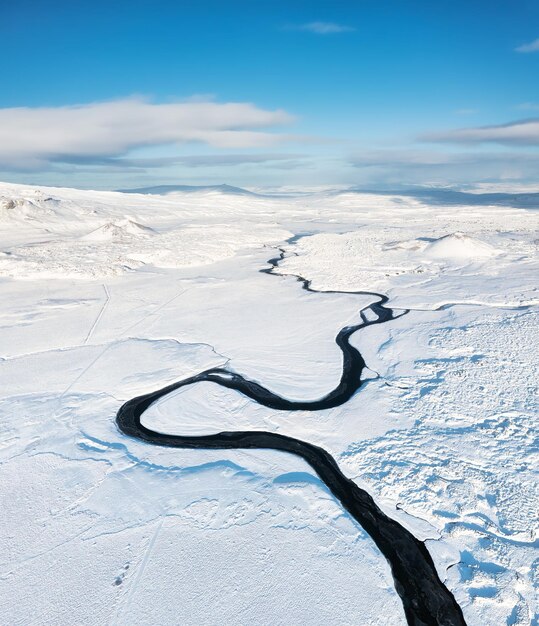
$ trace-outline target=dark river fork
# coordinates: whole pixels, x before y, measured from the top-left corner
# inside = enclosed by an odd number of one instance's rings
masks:
[[[335,339],[343,355],[342,375],[338,385],[321,399],[313,401],[291,401],[276,394],[254,381],[226,368],[212,368],[144,395],[131,399],[119,409],[116,419],[117,426],[123,434],[154,445],[188,449],[269,449],[287,452],[302,458],[310,465],[340,503],[371,537],[390,565],[396,590],[401,599],[408,624],[412,626],[466,626],[463,614],[453,595],[440,580],[433,561],[425,545],[396,521],[384,514],[370,495],[342,473],[333,457],[324,449],[311,443],[283,435],[264,431],[230,431],[198,436],[170,435],[154,431],[142,424],[141,419],[145,411],[161,398],[178,389],[202,382],[211,382],[236,391],[269,408],[290,411],[317,411],[342,405],[354,395],[362,385],[361,375],[366,365],[361,353],[350,344],[350,338],[357,331],[370,325],[384,323],[406,314],[406,309],[397,315],[387,306],[388,297],[374,292],[319,291],[312,289],[308,280],[295,276],[305,290],[317,293],[342,293],[374,296],[377,301],[360,310],[360,323],[342,328]],[[285,255],[285,251],[280,248],[280,256],[268,261],[270,267],[260,271],[271,274]],[[359,615],[356,623],[362,623]]]

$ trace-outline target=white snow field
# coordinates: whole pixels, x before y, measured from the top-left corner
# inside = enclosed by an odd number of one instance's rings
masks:
[[[273,410],[210,382],[183,388],[159,401],[144,415],[144,423],[161,432],[190,435],[232,430],[269,430],[306,440],[330,451],[345,474],[369,492],[383,509],[427,544],[441,578],[456,597],[470,626],[536,624],[539,565],[537,537],[538,486],[537,409],[539,270],[539,211],[490,206],[431,206],[410,196],[320,192],[293,196],[236,194],[217,189],[150,195],[0,184],[0,384],[0,485],[3,509],[0,519],[0,612],[3,624],[18,625],[369,625],[406,624],[388,564],[364,530],[347,514],[308,465],[292,455],[268,450],[207,451],[159,448],[121,435],[114,416],[124,401],[207,369],[225,365],[289,399],[319,399],[338,384],[343,362],[334,338],[342,327],[359,322],[358,311],[377,299],[370,295],[307,292],[292,275],[303,276],[319,291],[373,291],[389,295],[388,307],[411,310],[404,317],[357,331],[352,340],[367,361],[366,384],[344,406],[316,412]],[[260,272],[281,248],[284,257],[271,276]]]

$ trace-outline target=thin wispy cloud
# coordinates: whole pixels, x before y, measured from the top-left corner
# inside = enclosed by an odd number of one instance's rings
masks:
[[[538,38],[533,41],[526,44],[524,44],[515,48],[515,51],[521,53],[526,53],[539,52],[539,38]]]
[[[352,27],[331,22],[317,21],[313,21],[290,28],[297,30],[304,31],[320,35],[326,35],[353,32],[357,29]]]
[[[386,166],[413,167],[417,166],[434,167],[452,165],[467,165],[481,163],[498,163],[503,165],[512,162],[532,164],[536,167],[539,163],[539,154],[530,152],[519,153],[515,152],[448,152],[407,149],[393,150],[381,150],[367,151],[350,158],[350,162],[355,166],[370,167]]]
[[[426,166],[430,166],[445,165],[460,161],[457,156],[441,152],[421,150],[404,149],[393,150],[389,149],[379,150],[365,151],[350,158],[350,162],[357,167],[391,167]]]
[[[302,154],[284,153],[260,153],[256,154],[221,154],[199,155],[191,155],[171,157],[171,161],[175,164],[180,164],[186,167],[195,168],[203,167],[232,166],[252,164],[271,163],[283,162],[288,163],[305,157],[306,155]]]
[[[539,154],[535,152],[490,152],[484,151],[450,152],[407,149],[393,150],[388,149],[362,152],[349,158],[349,163],[360,172],[363,180],[376,184],[389,184],[401,186],[430,183],[445,184],[477,183],[481,181],[504,180],[522,181],[534,177],[539,165]]]
[[[519,110],[535,111],[539,111],[539,103],[537,103],[525,102],[518,105],[515,108]]]
[[[248,103],[186,102],[167,104],[157,104],[134,98],[74,106],[29,108],[25,107],[0,109],[0,165],[21,169],[37,169],[55,162],[78,162],[124,156],[131,150],[144,147],[179,144],[200,143],[219,148],[246,149],[272,146],[287,140],[287,136],[279,132],[268,132],[269,129],[291,123],[294,118],[283,110],[265,110]]]
[[[189,168],[224,167],[232,167],[241,165],[260,164],[271,164],[278,168],[281,161],[287,164],[302,159],[307,155],[292,153],[256,153],[250,154],[225,153],[221,154],[191,155],[183,155],[160,157],[135,158],[92,156],[63,156],[63,163],[87,166],[87,165],[120,168],[124,170],[131,168],[139,170],[160,168],[179,165]]]
[[[505,124],[457,129],[448,131],[429,133],[421,135],[420,139],[424,141],[448,143],[466,143],[470,144],[491,143],[495,143],[509,145],[539,145],[539,118],[521,120]]]

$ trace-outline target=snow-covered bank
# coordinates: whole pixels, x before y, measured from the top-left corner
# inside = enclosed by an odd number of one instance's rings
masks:
[[[520,211],[512,215],[497,209],[484,210],[470,218],[470,211],[463,208],[454,212],[450,219],[433,211],[427,218],[398,222],[394,219],[384,227],[369,222],[357,230],[342,234],[320,234],[302,239],[294,249],[294,253],[281,264],[280,272],[300,275],[312,281],[313,287],[322,290],[348,290],[365,289],[387,293],[395,306],[418,309],[431,309],[454,303],[475,303],[496,306],[524,306],[539,303],[539,245],[536,213]]]
[[[434,207],[407,197],[348,194],[274,198],[201,192],[154,196],[1,185],[3,208],[0,223],[3,308],[0,320],[3,433],[1,487],[8,515],[3,516],[0,603],[8,623],[23,624],[39,613],[42,623],[192,624],[285,622],[354,624],[403,623],[402,611],[387,564],[363,531],[351,522],[304,463],[287,455],[267,451],[229,452],[159,450],[124,437],[115,430],[114,415],[124,400],[210,367],[226,364],[289,398],[317,398],[333,388],[341,373],[341,356],[333,341],[339,329],[356,320],[368,297],[304,292],[293,278],[259,274],[278,243],[288,252],[278,272],[303,274],[317,288],[378,290],[391,294],[392,305],[431,309],[450,302],[482,302],[499,306],[529,306],[523,310],[460,305],[437,311],[416,311],[388,325],[367,328],[354,338],[375,378],[345,405],[317,413],[272,411],[220,388],[201,386],[164,400],[149,417],[174,433],[261,427],[327,447],[349,475],[376,497],[384,509],[424,540],[471,624],[498,623],[529,624],[533,609],[534,451],[531,440],[537,409],[533,378],[537,323],[532,323],[537,297],[537,213],[517,209],[478,207]],[[288,246],[283,241],[293,233],[319,233]],[[204,589],[214,598],[212,613],[200,594]]]

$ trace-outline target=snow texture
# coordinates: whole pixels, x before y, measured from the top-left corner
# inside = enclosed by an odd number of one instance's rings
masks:
[[[266,196],[225,189],[169,191],[166,195],[85,191],[0,184],[0,281],[3,305],[0,317],[2,401],[0,408],[0,484],[4,513],[0,518],[0,609],[5,623],[146,625],[405,624],[389,567],[367,534],[346,514],[311,469],[292,455],[265,450],[219,451],[159,449],[122,436],[115,427],[114,414],[125,400],[212,367],[227,366],[292,399],[318,399],[338,384],[342,363],[334,338],[373,298],[367,295],[306,292],[291,275],[303,276],[319,291],[376,291],[390,295],[389,307],[412,310],[403,318],[361,330],[352,340],[367,361],[369,382],[345,405],[325,411],[289,413],[267,409],[234,392],[206,383],[182,389],[152,406],[143,419],[151,428],[170,433],[199,434],[224,430],[263,429],[293,436],[327,448],[348,476],[370,492],[383,510],[425,541],[442,578],[455,595],[470,626],[533,624],[537,610],[537,376],[539,243],[537,211],[497,206],[431,204],[410,196],[320,192]],[[286,252],[273,276],[259,272],[280,248]]]

